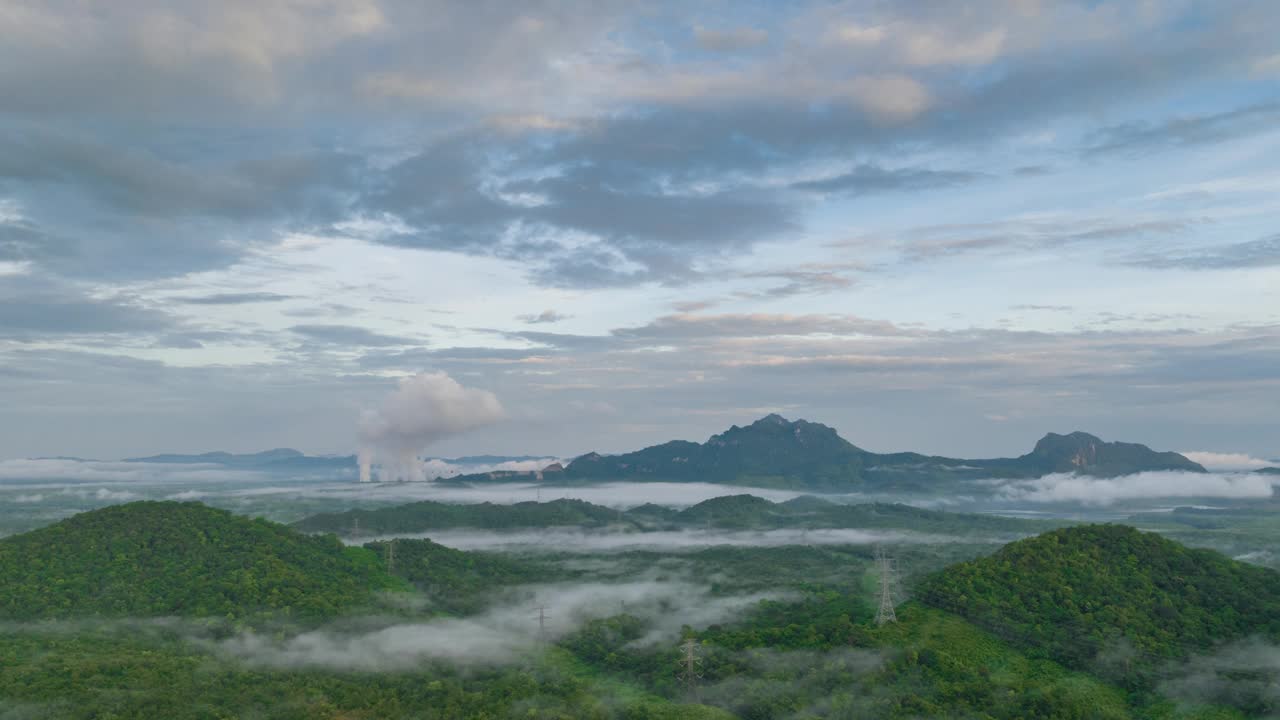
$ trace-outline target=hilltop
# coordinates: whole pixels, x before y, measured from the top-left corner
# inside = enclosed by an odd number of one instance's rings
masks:
[[[143,501],[86,512],[38,530],[0,540],[0,617],[22,620],[84,616],[243,616],[258,613],[300,617],[333,615],[368,602],[375,590],[405,587],[402,581],[383,573],[372,551],[345,547],[331,536],[309,536],[272,522],[238,516],[197,503]]]
[[[490,503],[462,505],[425,501],[385,508],[318,514],[296,522],[292,527],[307,532],[327,532],[347,535],[423,532],[460,528],[511,530],[554,527],[603,528],[637,532],[668,530],[717,528],[762,530],[788,528],[892,528],[939,532],[978,530],[1015,533],[1036,533],[1053,526],[1045,521],[927,510],[901,504],[881,503],[850,505],[833,503],[809,495],[780,503],[745,494],[712,498],[678,511],[649,504],[623,511],[572,499],[499,505]]]
[[[497,530],[563,526],[596,527],[618,520],[619,511],[580,500],[559,499],[546,502],[527,501],[508,505],[485,503],[460,505],[431,501],[423,501],[372,510],[359,509],[341,512],[316,514],[294,523],[293,527],[306,532],[330,532],[349,535],[407,532],[457,528],[468,528]]]
[[[1210,650],[1219,643],[1251,635],[1280,636],[1280,573],[1230,559],[1212,550],[1191,549],[1153,533],[1145,533],[1123,525],[1088,525],[1061,529],[1007,545],[992,556],[954,565],[922,581],[915,593],[925,603],[960,615],[1024,647],[1040,649],[1056,659],[1077,667],[1088,667],[1112,657],[1137,665],[1154,665],[1162,660]]]
[[[1206,471],[1202,466],[1175,452],[1158,452],[1139,444],[1104,441],[1088,433],[1048,434],[1028,453],[1016,458],[958,459],[907,452],[884,454],[867,451],[847,441],[827,425],[770,414],[745,427],[734,426],[702,443],[674,441],[619,455],[607,456],[592,452],[576,458],[564,470],[565,481],[645,480],[694,481],[773,487],[794,487],[822,491],[870,490],[892,488],[896,490],[929,489],[944,481],[988,477],[1016,478],[1035,477],[1062,471],[1104,477],[1154,470]]]

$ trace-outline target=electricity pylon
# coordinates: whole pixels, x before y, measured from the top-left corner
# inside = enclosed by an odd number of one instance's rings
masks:
[[[701,661],[697,656],[698,644],[692,637],[684,641],[681,646],[682,656],[680,660],[681,670],[679,674],[679,678],[685,686],[687,696],[692,699],[696,696],[697,683],[701,676],[699,669]]]
[[[546,606],[540,605],[536,607],[538,614],[538,624],[539,628],[538,635],[538,639],[539,645],[545,646],[547,642],[546,623],[548,619],[546,612]]]
[[[395,559],[395,539],[392,539],[387,542],[385,549],[386,555],[386,562],[387,572],[391,573],[394,569]]]
[[[883,625],[892,622],[897,622],[894,604],[893,589],[896,583],[893,560],[886,556],[882,548],[877,545],[876,552],[876,560],[879,574],[880,594],[880,602],[875,621],[877,625]]]

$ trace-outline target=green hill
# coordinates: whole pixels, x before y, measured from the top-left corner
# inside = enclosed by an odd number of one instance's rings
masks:
[[[413,533],[459,528],[503,530],[555,527],[601,528],[608,527],[637,531],[719,528],[766,530],[788,528],[890,528],[937,532],[985,531],[1033,534],[1061,524],[1047,521],[928,510],[900,504],[880,503],[853,505],[838,504],[807,496],[778,504],[751,494],[715,497],[679,511],[650,504],[622,511],[579,500],[560,500],[499,505],[489,503],[457,505],[428,501],[377,509],[318,514],[294,523],[295,528],[309,532],[329,532],[351,537],[370,534]]]
[[[308,532],[331,532],[348,535],[394,533],[456,528],[471,528],[500,530],[539,527],[574,526],[602,526],[618,520],[619,511],[580,500],[559,499],[542,503],[531,501],[505,505],[489,503],[469,504],[451,504],[433,501],[423,501],[385,508],[317,514],[293,524],[297,529]]]
[[[501,555],[456,550],[425,539],[399,539],[367,543],[363,547],[383,558],[387,557],[388,547],[394,541],[394,560],[389,572],[406,580],[420,590],[441,609],[453,613],[477,612],[502,588],[525,583],[546,582],[556,577],[556,571],[552,568],[510,559]]]
[[[711,498],[683,510],[674,518],[677,523],[688,525],[714,525],[718,527],[743,528],[754,528],[783,525],[787,525],[792,514],[786,506],[778,505],[760,497],[747,494]]]
[[[331,536],[308,536],[272,522],[242,517],[197,503],[157,502],[145,501],[109,507],[80,514],[44,528],[0,540],[0,617],[22,620],[82,616],[218,616],[239,617],[260,613],[296,617],[326,617],[368,602],[375,590],[405,587],[403,582],[382,572],[375,553],[361,548],[346,548]]]
[[[1189,548],[1154,534],[1119,525],[1091,525],[1062,529],[1009,544],[992,556],[958,564],[925,579],[915,591],[921,601],[956,613],[1024,647],[1035,648],[1075,667],[1092,667],[1118,661],[1127,670],[1209,650],[1216,644],[1251,635],[1280,636],[1280,573],[1229,559],[1213,551]]]

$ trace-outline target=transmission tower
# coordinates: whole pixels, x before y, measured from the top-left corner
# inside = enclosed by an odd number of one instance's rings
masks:
[[[385,551],[386,555],[385,560],[388,573],[394,571],[395,555],[395,539],[392,540],[388,541],[385,547]]]
[[[680,671],[678,676],[685,686],[687,696],[692,699],[696,696],[698,680],[702,678],[700,670],[701,662],[697,655],[699,645],[694,639],[690,638],[684,641],[681,646]]]
[[[546,623],[549,618],[546,612],[547,608],[543,605],[537,606],[539,631],[538,632],[538,639],[539,645],[545,646],[547,643]]]
[[[895,571],[893,560],[886,555],[881,547],[877,546],[876,551],[876,560],[879,574],[880,596],[879,608],[876,615],[875,621],[878,626],[897,621],[894,604],[894,597],[893,592],[896,584]]]
[[[354,536],[360,536],[360,529],[359,516],[353,518],[353,525],[351,533]]]

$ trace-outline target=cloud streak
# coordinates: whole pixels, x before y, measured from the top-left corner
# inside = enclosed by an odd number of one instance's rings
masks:
[[[1112,478],[1099,478],[1069,474],[1055,474],[1032,480],[994,482],[997,498],[1010,501],[1042,503],[1057,503],[1064,502],[1103,506],[1132,500],[1179,498],[1265,499],[1274,497],[1273,481],[1264,476],[1248,474],[1161,472],[1146,472]]]
[[[697,627],[736,617],[765,597],[779,597],[778,593],[733,597],[712,597],[705,587],[681,582],[652,582],[547,585],[516,589],[525,596],[523,602],[496,607],[477,616],[393,625],[366,632],[323,629],[282,639],[246,632],[211,646],[224,655],[259,665],[289,668],[321,668],[383,672],[406,670],[436,661],[469,665],[499,665],[523,662],[539,643],[540,631],[536,608],[543,605],[556,611],[545,633],[551,640],[568,633],[590,618],[616,615],[625,607],[627,612],[648,620],[651,630],[637,642],[643,645],[675,640],[683,623]]]

